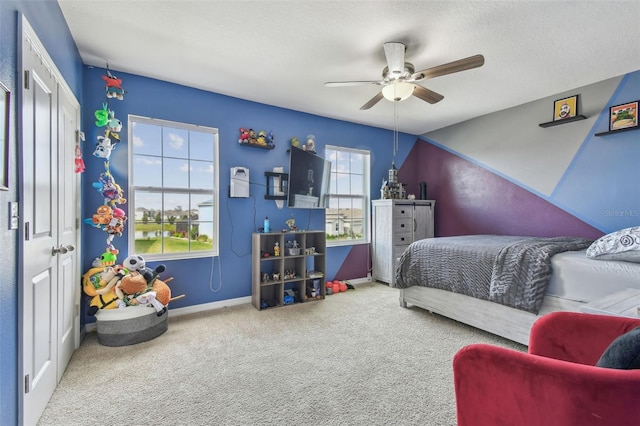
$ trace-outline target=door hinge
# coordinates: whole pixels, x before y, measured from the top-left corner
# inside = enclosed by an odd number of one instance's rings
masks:
[[[26,394],[30,392],[30,376],[28,373],[26,376],[25,374],[24,389],[24,393]]]
[[[24,88],[27,90],[29,90],[30,82],[30,74],[29,70],[25,70],[24,73]]]
[[[80,228],[80,220],[81,219],[77,218],[75,220],[75,228],[78,229]]]
[[[30,222],[25,222],[25,233],[24,237],[25,241],[29,241],[30,240],[29,223]]]

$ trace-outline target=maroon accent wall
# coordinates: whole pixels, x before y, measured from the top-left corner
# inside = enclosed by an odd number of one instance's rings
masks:
[[[398,172],[399,181],[407,184],[407,194],[419,194],[419,182],[423,181],[427,183],[427,198],[436,200],[435,219],[435,236],[448,236],[472,234],[525,235],[534,236],[580,236],[594,239],[600,237],[603,233],[538,196],[475,164],[427,142],[418,139],[412,150]]]
[[[336,280],[345,280],[366,277],[371,268],[370,261],[370,244],[361,244],[359,245],[355,245],[351,247],[340,268],[333,279]]]

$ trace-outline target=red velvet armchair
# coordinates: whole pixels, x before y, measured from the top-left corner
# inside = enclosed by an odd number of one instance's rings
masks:
[[[474,344],[463,348],[455,355],[453,363],[458,426],[633,426],[640,426],[640,370],[619,370],[594,366],[613,340],[640,325],[640,319],[567,312],[557,312],[540,317],[531,329],[528,353],[484,344]]]

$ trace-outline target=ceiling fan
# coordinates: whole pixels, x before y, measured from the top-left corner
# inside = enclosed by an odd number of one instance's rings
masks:
[[[331,87],[361,85],[373,84],[383,86],[381,91],[359,109],[364,110],[372,107],[384,98],[393,101],[401,101],[412,95],[431,104],[435,104],[445,97],[416,83],[428,79],[479,67],[484,64],[484,57],[480,54],[416,72],[413,64],[405,61],[405,44],[398,42],[388,42],[383,44],[387,65],[382,72],[382,80],[374,81],[359,81],[327,82],[324,86]]]

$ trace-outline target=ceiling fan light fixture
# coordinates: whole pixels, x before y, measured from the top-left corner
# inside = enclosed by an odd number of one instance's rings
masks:
[[[414,88],[413,84],[402,81],[397,81],[382,88],[382,93],[385,99],[392,101],[402,101],[406,99],[412,95]]]

